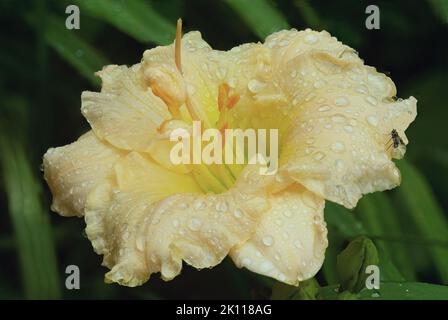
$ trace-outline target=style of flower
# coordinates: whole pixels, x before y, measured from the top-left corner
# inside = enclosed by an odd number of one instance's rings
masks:
[[[164,280],[171,280],[180,273],[183,261],[198,269],[214,267],[229,255],[236,265],[293,285],[314,276],[322,265],[327,244],[327,232],[323,214],[326,199],[352,209],[363,194],[394,188],[400,183],[400,174],[393,162],[393,148],[388,148],[392,129],[408,144],[404,131],[416,116],[416,99],[396,100],[396,89],[392,80],[372,67],[366,66],[354,50],[338,41],[327,32],[284,30],[268,36],[264,43],[244,44],[225,52],[211,49],[198,32],[191,32],[181,37],[179,28],[174,44],[145,51],[141,63],[129,67],[110,64],[97,74],[103,79],[101,92],[83,92],[81,110],[92,129],[72,144],[48,150],[44,157],[44,174],[53,195],[52,209],[64,216],[85,216],[87,234],[96,253],[104,256],[103,265],[110,269],[105,278],[107,282],[115,282],[128,286],[137,286],[147,281],[151,274],[159,272]],[[175,128],[190,128],[193,120],[200,120],[205,128],[279,129],[279,167],[276,175],[260,176],[257,165],[226,164],[218,165],[172,165],[169,156],[173,143],[168,137]]]

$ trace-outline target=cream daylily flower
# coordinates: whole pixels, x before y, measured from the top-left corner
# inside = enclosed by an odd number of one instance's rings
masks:
[[[213,267],[229,255],[237,265],[294,285],[315,275],[322,265],[327,244],[327,233],[323,215],[325,198],[352,209],[363,194],[394,188],[400,183],[400,175],[392,160],[394,150],[388,146],[393,128],[407,144],[404,131],[416,116],[416,99],[395,100],[396,88],[388,77],[365,65],[354,50],[342,44],[325,32],[291,30],[274,33],[263,43],[244,44],[226,52],[213,50],[201,37],[200,32],[190,32],[181,38],[179,29],[175,44],[147,50],[141,62],[131,67],[111,65],[98,72],[103,82],[101,93],[83,92],[81,110],[93,129],[70,145],[48,150],[44,157],[44,173],[53,195],[52,209],[65,216],[85,216],[87,234],[96,252],[104,256],[103,265],[110,268],[105,280],[135,287],[147,281],[152,273],[160,272],[163,279],[170,280],[180,273],[183,261],[199,269]],[[172,165],[169,155],[173,143],[169,139],[170,132],[177,128],[190,128],[191,120],[201,120],[206,128],[275,128],[279,130],[280,166],[275,176],[259,176],[257,165]]]

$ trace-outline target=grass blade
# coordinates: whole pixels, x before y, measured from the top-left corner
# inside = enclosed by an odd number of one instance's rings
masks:
[[[151,42],[165,45],[173,42],[175,35],[175,25],[156,12],[147,2],[140,0],[125,1],[121,0],[76,0],[75,3],[79,5],[81,12],[85,12],[94,17],[102,20],[110,24],[139,41],[144,42]]]
[[[245,22],[254,33],[261,39],[263,39],[270,34],[276,31],[290,28],[288,23],[282,13],[267,0],[226,0],[226,2]]]
[[[381,282],[379,290],[371,290],[365,289],[360,292],[359,298],[369,300],[448,300],[448,286],[438,285],[419,282],[406,282],[402,283],[386,282]]]
[[[357,236],[362,235],[370,236],[365,227],[356,215],[355,213],[351,212],[343,207],[327,201],[325,212],[325,219],[329,226],[335,228],[346,241],[350,241]],[[388,281],[404,281],[403,277],[394,264],[387,256],[382,248],[378,248],[378,251],[380,260],[381,278]],[[330,264],[330,268],[334,267],[335,263],[334,261],[327,261],[326,263]]]
[[[80,38],[73,32],[65,28],[64,21],[54,17],[49,17],[46,23],[45,38],[48,43],[61,57],[78,70],[78,72],[89,80],[93,85],[99,85],[100,81],[99,78],[94,75],[95,72],[101,70],[103,66],[109,64],[108,60],[99,52]]]
[[[40,197],[41,191],[40,185],[33,173],[30,165],[26,157],[24,147],[18,141],[3,135],[0,138],[0,161],[9,207],[9,211],[16,237],[17,249],[20,260],[26,297],[30,299],[56,299],[60,297],[60,289],[54,242],[51,236],[51,229],[48,214],[43,208]]]
[[[432,241],[448,241],[448,223],[445,215],[434,196],[431,189],[424,176],[412,165],[405,161],[400,161],[398,164],[403,177],[401,186],[398,189],[398,196],[401,202],[405,206],[419,231],[423,241],[431,242]],[[448,284],[448,248],[433,245],[429,249],[435,264],[435,266],[443,282]]]
[[[369,234],[384,236],[389,235],[398,236],[402,235],[400,224],[397,218],[398,214],[387,196],[383,193],[377,193],[366,195],[359,203],[356,209],[356,212]],[[406,247],[398,242],[388,242],[381,240],[376,240],[375,242],[379,250],[381,250],[386,258],[393,261],[407,281],[415,281],[416,277],[415,272]]]

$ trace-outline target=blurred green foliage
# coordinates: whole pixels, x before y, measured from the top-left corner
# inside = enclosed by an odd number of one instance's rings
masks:
[[[113,298],[157,299],[162,298],[235,298],[268,297],[273,287],[273,298],[288,299],[448,299],[448,198],[445,184],[448,177],[448,144],[445,120],[448,115],[446,104],[448,53],[448,0],[412,1],[375,1],[381,11],[381,30],[367,30],[364,25],[367,1],[347,0],[336,1],[202,0],[130,0],[22,1],[2,0],[0,4],[1,29],[0,74],[0,163],[1,167],[0,206],[0,298]],[[100,267],[101,258],[94,253],[89,242],[81,231],[84,227],[82,219],[63,219],[49,212],[50,195],[40,172],[41,157],[48,147],[68,144],[88,129],[79,111],[81,90],[98,90],[100,81],[92,74],[108,63],[131,65],[139,61],[145,49],[172,41],[178,16],[183,18],[185,31],[200,30],[205,38],[213,47],[225,50],[244,42],[260,41],[271,32],[288,27],[325,29],[345,43],[357,49],[365,62],[392,76],[402,97],[413,95],[418,99],[419,116],[408,132],[410,143],[406,159],[398,163],[402,173],[402,186],[393,191],[365,196],[353,212],[328,202],[325,213],[329,231],[329,246],[323,268],[316,277],[297,289],[235,267],[229,259],[212,270],[195,271],[186,265],[182,274],[168,284],[155,277],[138,289],[103,284],[104,268]],[[378,251],[381,271],[381,289],[374,292],[364,289],[358,294],[347,292],[340,295],[335,257],[359,234],[372,239]],[[81,268],[81,289],[77,291],[64,290],[65,267],[71,263]],[[65,7],[71,3],[79,5],[81,12],[81,29],[69,31],[65,27]]]

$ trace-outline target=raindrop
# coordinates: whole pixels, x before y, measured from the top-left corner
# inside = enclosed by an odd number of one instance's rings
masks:
[[[197,218],[193,218],[190,220],[189,227],[192,231],[196,231],[200,229],[202,224],[201,220]]]
[[[268,236],[263,237],[262,241],[265,246],[272,246],[274,242],[274,241],[273,237],[268,235]]]
[[[333,143],[331,147],[333,151],[337,152],[341,152],[345,150],[345,146],[344,143],[340,142],[337,142]]]
[[[248,82],[248,89],[253,93],[257,93],[261,91],[266,85],[265,83],[255,79],[253,79]]]
[[[305,36],[304,41],[308,44],[313,44],[317,42],[318,40],[317,36],[313,34],[308,34],[310,35]]]
[[[320,152],[316,152],[313,158],[318,161],[324,158],[325,157],[324,153],[323,153],[319,151]]]

